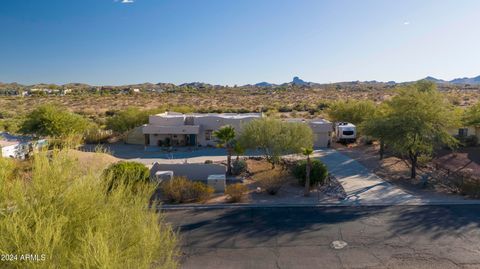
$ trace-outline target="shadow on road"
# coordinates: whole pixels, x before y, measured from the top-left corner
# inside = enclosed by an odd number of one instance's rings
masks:
[[[480,238],[480,206],[476,205],[466,206],[457,205],[453,206],[405,206],[383,207],[345,207],[311,208],[248,208],[200,210],[168,212],[167,221],[173,223],[184,237],[183,245],[190,247],[203,247],[214,248],[248,246],[270,246],[292,242],[302,242],[306,241],[313,244],[324,242],[328,243],[341,237],[341,233],[347,233],[353,230],[360,235],[369,226],[374,226],[381,239],[387,240],[391,237],[402,237],[414,243],[421,238],[428,241],[440,239],[444,237],[469,237]]]
[[[391,220],[390,227],[397,235],[418,234],[428,234],[431,239],[436,239],[445,236],[461,236],[471,232],[476,233],[477,240],[480,239],[480,206],[476,205],[453,205],[449,206],[422,206],[402,207],[398,214]]]

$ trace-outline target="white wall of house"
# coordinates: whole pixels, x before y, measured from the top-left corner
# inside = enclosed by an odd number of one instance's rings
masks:
[[[204,146],[216,146],[215,138],[212,133],[217,130],[226,125],[230,125],[235,128],[236,134],[240,133],[244,124],[260,117],[255,117],[255,116],[236,118],[226,118],[220,117],[213,115],[207,115],[195,117],[194,121],[195,125],[199,125],[200,127],[199,132],[197,138],[197,144]]]
[[[232,125],[238,134],[241,130],[242,126],[249,121],[260,118],[262,114],[193,114],[165,113],[163,114],[153,115],[149,117],[149,124],[143,126],[143,132],[149,136],[149,145],[153,146],[157,146],[159,140],[163,141],[168,138],[171,140],[177,140],[180,145],[186,142],[186,135],[195,134],[197,145],[204,146],[214,146],[217,144],[213,135],[213,132],[226,125]]]
[[[480,127],[468,126],[466,127],[454,128],[449,129],[449,134],[455,136],[459,135],[459,129],[463,129],[465,128],[467,131],[467,136],[474,135],[476,135],[480,140]]]
[[[144,142],[143,126],[139,126],[141,127],[137,127],[130,131],[126,134],[125,141],[127,144],[131,144],[144,145],[145,140]]]
[[[174,115],[170,116],[160,114],[158,115],[153,115],[149,116],[149,124],[153,125],[166,126],[175,126],[184,125],[184,116],[180,114],[178,114],[179,116]]]
[[[143,126],[143,133],[148,136],[150,146],[157,146],[159,141],[165,141],[168,137],[172,141],[177,139],[179,144],[184,144],[186,137],[184,135],[195,134],[197,145],[202,146],[215,146],[217,143],[215,138],[213,132],[226,125],[229,125],[235,128],[237,134],[241,132],[244,125],[250,121],[263,117],[258,113],[232,114],[193,114],[165,113],[163,114],[153,115],[149,117],[149,124]],[[298,119],[290,119],[289,122],[302,122],[307,124],[311,127],[314,134],[314,147],[328,147],[331,142],[331,135],[333,128],[332,122],[321,119],[308,120]]]
[[[11,145],[0,147],[0,149],[2,157],[8,158],[11,157],[17,157],[18,154],[20,154],[20,149],[19,144],[13,144],[15,145]]]

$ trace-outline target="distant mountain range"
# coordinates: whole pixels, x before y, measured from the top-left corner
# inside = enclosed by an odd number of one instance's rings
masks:
[[[254,86],[261,87],[284,86],[290,85],[305,86],[316,85],[320,83],[306,82],[298,77],[299,76],[295,76],[291,82],[285,83],[279,85],[266,82],[262,82],[255,84],[254,85]],[[244,85],[247,86],[252,86],[250,85]]]
[[[476,85],[480,85],[480,76],[475,77],[471,78],[466,77],[462,78],[458,78],[448,81],[440,79],[430,76],[429,76],[424,79],[426,80],[441,84],[465,84]]]
[[[480,85],[480,76],[475,77],[471,78],[466,77],[462,78],[458,78],[448,81],[436,78],[431,76],[426,76],[425,80],[431,81],[440,84],[448,84],[463,85],[467,84],[474,85]],[[307,82],[296,76],[291,82],[280,84],[280,85],[267,82],[261,82],[253,85],[261,88],[262,87],[283,86],[287,85],[310,86],[320,85],[323,83]],[[370,84],[383,83],[393,85],[398,83],[394,81],[382,82],[373,80],[371,81],[363,81],[362,83]],[[355,83],[360,83],[360,81],[352,81],[350,82],[344,82],[332,83],[332,84]],[[252,86],[250,85],[244,85],[247,86]]]
[[[208,83],[198,82],[193,82],[176,85],[172,83],[146,83],[125,85],[113,86],[104,85],[97,86],[81,83],[71,83],[60,85],[42,83],[31,85],[24,85],[17,83],[0,83],[0,90],[13,90],[39,88],[42,89],[56,89],[60,88],[73,89],[91,89],[95,88],[110,89],[120,89],[137,88],[150,91],[170,89],[177,87],[184,87],[200,89],[212,89],[226,87],[222,85],[213,85]],[[293,81],[280,84],[276,84],[267,82],[262,82],[251,85],[251,84],[244,85],[238,87],[244,87],[248,88],[255,87],[263,87],[267,88],[272,87],[287,87],[291,86],[316,87],[329,84],[336,85],[356,85],[360,84],[369,85],[384,85],[393,86],[397,84],[411,83],[413,81],[407,82],[397,82],[393,81],[383,82],[374,80],[368,81],[350,81],[330,83],[324,83],[308,82],[303,80],[296,75],[292,80]],[[425,80],[431,81],[445,86],[452,85],[465,85],[480,86],[480,76],[470,78],[466,77],[462,78],[458,78],[448,81],[436,78],[432,76],[426,76]]]

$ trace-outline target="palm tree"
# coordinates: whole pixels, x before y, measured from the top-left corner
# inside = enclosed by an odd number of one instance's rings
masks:
[[[235,130],[232,126],[228,125],[222,127],[213,133],[213,134],[218,140],[218,146],[221,147],[225,147],[227,151],[227,175],[231,175],[231,157],[233,149],[235,138]]]
[[[306,169],[306,179],[305,183],[304,196],[309,196],[310,192],[310,179],[311,165],[311,161],[310,157],[313,152],[313,149],[311,148],[302,148],[302,154],[306,156],[307,156]]]

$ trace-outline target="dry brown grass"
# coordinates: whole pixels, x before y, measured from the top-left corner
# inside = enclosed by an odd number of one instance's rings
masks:
[[[259,173],[271,170],[271,164],[267,162],[264,160],[256,160],[250,159],[245,162],[247,162],[248,170],[250,173],[254,175]]]
[[[79,165],[80,170],[85,173],[92,171],[97,171],[101,172],[107,167],[111,164],[120,161],[120,159],[114,157],[106,153],[96,152],[84,152],[76,150],[71,149],[64,152],[68,157],[76,161]]]
[[[14,112],[14,115],[22,115],[34,109],[41,104],[54,103],[65,107],[72,111],[84,115],[101,123],[106,116],[106,111],[122,110],[128,107],[137,107],[143,109],[164,109],[188,111],[228,111],[234,109],[244,109],[248,111],[258,111],[263,110],[276,111],[282,108],[297,110],[315,110],[318,116],[323,116],[322,111],[318,108],[331,101],[352,99],[357,100],[371,100],[378,103],[391,98],[395,92],[391,89],[338,89],[333,86],[320,89],[297,89],[283,90],[261,89],[225,89],[205,91],[164,93],[148,93],[133,95],[82,95],[52,96],[20,97],[8,97],[0,96],[0,107],[2,111]],[[469,106],[480,100],[480,91],[476,90],[448,90],[443,92],[451,102],[459,106]],[[288,117],[303,116],[308,116],[308,112],[300,112],[294,111],[283,115]]]
[[[283,185],[296,182],[295,177],[280,165],[278,165],[272,170],[271,164],[264,160],[247,160],[248,170],[251,175],[249,181],[260,187],[264,190],[271,194],[275,194]]]

